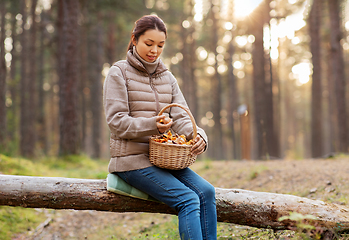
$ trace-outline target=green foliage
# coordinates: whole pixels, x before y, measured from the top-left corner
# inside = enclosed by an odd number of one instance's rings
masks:
[[[279,221],[290,220],[295,221],[297,222],[302,221],[306,219],[311,219],[316,220],[317,218],[315,216],[311,215],[307,214],[309,215],[305,215],[295,212],[291,212],[289,216],[285,216],[281,217],[278,219]]]
[[[309,214],[305,215],[295,212],[290,212],[289,216],[284,216],[279,218],[278,220],[281,221],[292,221],[293,225],[290,229],[295,231],[299,233],[299,235],[303,237],[303,239],[321,239],[323,231],[322,229],[318,227],[316,223],[311,220],[315,220],[318,219],[314,216]]]
[[[178,231],[178,227],[177,218],[176,216],[171,216],[171,221],[158,224],[152,224],[152,225],[141,230],[140,233],[141,236],[133,239],[145,239],[149,240],[162,239],[174,239],[172,240],[180,239]]]
[[[102,179],[107,176],[107,171],[108,161],[98,160],[93,160],[83,155],[69,155],[71,156],[66,156],[62,158],[55,158],[45,159],[45,164],[47,164],[52,172],[52,176],[56,176],[76,178],[85,178]]]
[[[39,163],[33,163],[32,161],[22,158],[14,158],[3,155],[0,155],[0,173],[4,174],[19,175],[25,175],[29,176],[38,175],[42,175],[47,169],[47,167]]]
[[[261,229],[244,226],[236,225],[237,224],[223,223],[218,223],[217,234],[217,239],[221,240],[226,239],[232,240],[251,239],[259,239],[264,240],[275,239],[279,239],[279,236],[281,236],[281,233],[275,233],[273,230],[269,229]],[[287,236],[291,236],[291,234],[287,232],[283,232],[282,234],[285,238]]]
[[[45,220],[45,215],[43,211],[39,211],[34,209],[28,209],[17,207],[0,207],[0,240],[6,240],[10,239],[17,233],[28,231],[35,229],[37,226],[39,224]]]
[[[85,156],[66,156],[62,158],[44,158],[34,161],[22,158],[12,158],[4,155],[0,155],[0,174],[22,175],[31,176],[39,176],[62,177],[104,179],[107,175],[107,168],[108,162],[100,160],[93,160]],[[37,225],[45,220],[45,215],[39,210],[22,208],[20,207],[9,207],[5,206],[0,208],[0,240],[11,239],[15,234],[35,229]]]
[[[0,155],[0,170],[2,174],[35,176],[68,177],[75,178],[93,178],[102,179],[107,176],[107,170],[108,162],[101,160],[93,160],[83,155],[71,155],[60,158],[54,157],[48,157],[40,159],[33,161],[27,159],[21,158],[12,158],[4,155]]]

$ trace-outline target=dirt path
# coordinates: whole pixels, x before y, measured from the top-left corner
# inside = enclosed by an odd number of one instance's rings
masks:
[[[313,199],[318,199],[341,204],[347,204],[349,193],[349,158],[340,158],[342,159],[318,160],[309,160],[289,161],[285,160],[261,161],[226,161],[210,162],[200,161],[194,164],[192,168],[215,186],[222,188],[238,188],[256,191],[263,191],[287,194],[292,194]],[[48,222],[37,228],[37,232],[33,232],[18,236],[17,240],[22,239],[46,240],[77,239],[131,239],[131,236],[136,236],[146,228],[162,221],[173,221],[173,217],[159,214],[133,213],[117,213],[90,211],[51,210],[47,210]]]

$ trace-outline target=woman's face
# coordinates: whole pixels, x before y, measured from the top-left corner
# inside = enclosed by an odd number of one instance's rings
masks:
[[[150,29],[152,30],[147,30],[144,34],[139,37],[138,41],[137,42],[133,35],[132,40],[133,44],[136,48],[137,52],[140,56],[143,59],[148,62],[154,62],[161,54],[162,53],[166,38],[166,36],[164,32],[154,29]]]

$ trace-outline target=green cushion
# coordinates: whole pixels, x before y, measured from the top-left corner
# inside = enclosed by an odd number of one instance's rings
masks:
[[[160,202],[154,198],[146,193],[143,192],[135,188],[127,183],[121,178],[116,174],[110,173],[107,177],[107,190],[118,194],[127,196],[141,199],[146,200],[155,201]]]

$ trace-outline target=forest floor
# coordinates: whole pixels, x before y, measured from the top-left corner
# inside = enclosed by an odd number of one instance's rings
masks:
[[[338,157],[334,159],[296,160],[244,161],[197,161],[192,168],[216,187],[243,189],[256,191],[291,194],[312,199],[317,199],[344,205],[349,205],[349,157]],[[117,213],[90,211],[56,210],[46,210],[48,220],[35,230],[17,236],[15,240],[26,239],[38,240],[95,239],[178,239],[177,230],[177,221],[176,216],[144,213]],[[290,230],[279,234],[271,233],[271,230],[264,230],[231,224],[219,223],[218,230],[218,239],[300,239]],[[339,239],[349,239],[345,237]]]

